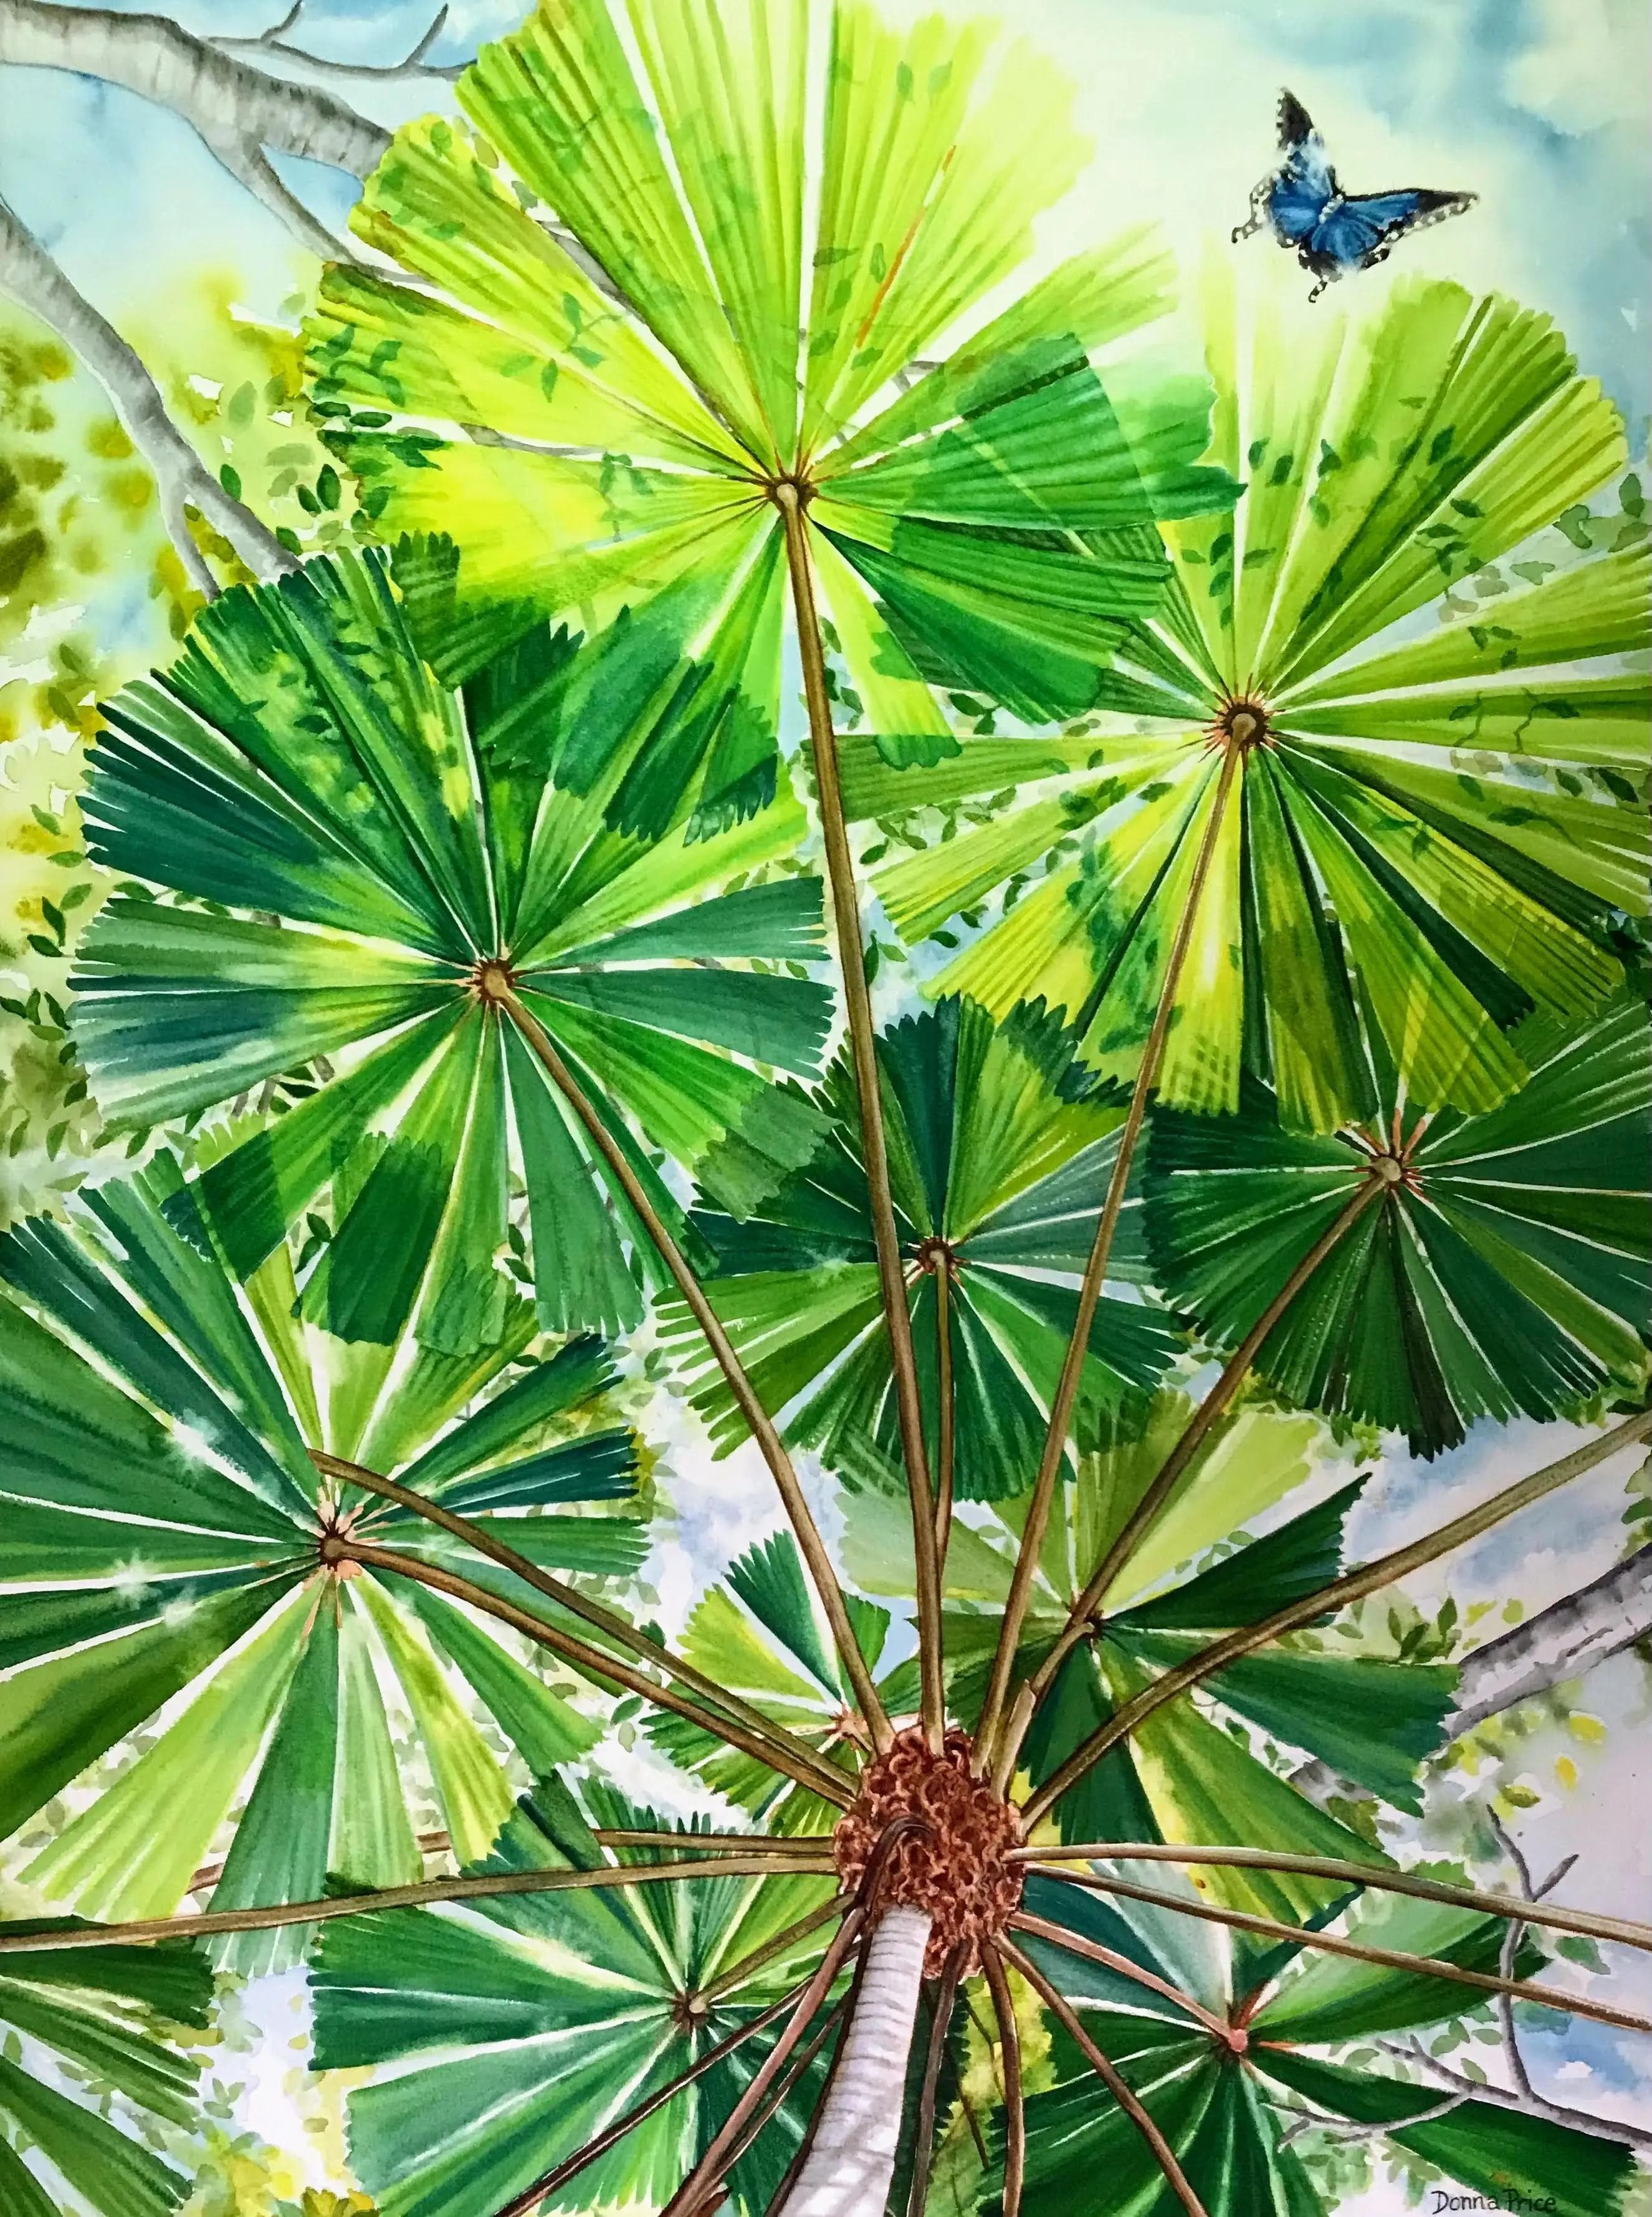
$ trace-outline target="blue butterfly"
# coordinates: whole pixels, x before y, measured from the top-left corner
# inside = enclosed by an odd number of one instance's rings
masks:
[[[1301,103],[1286,90],[1278,104],[1278,141],[1284,161],[1253,189],[1249,220],[1232,232],[1235,244],[1269,225],[1278,244],[1296,250],[1301,265],[1317,279],[1309,298],[1316,301],[1333,282],[1353,270],[1368,269],[1387,259],[1394,244],[1410,231],[1467,211],[1476,195],[1418,188],[1359,195],[1344,194],[1327,158],[1323,141]]]

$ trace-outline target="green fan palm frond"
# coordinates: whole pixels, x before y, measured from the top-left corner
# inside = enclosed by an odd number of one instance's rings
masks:
[[[1166,312],[1170,274],[1165,255],[1140,233],[1068,262],[907,391],[895,381],[1028,255],[1034,218],[1072,183],[1085,159],[1061,81],[1020,46],[1000,49],[984,25],[927,19],[900,33],[853,0],[560,0],[481,54],[456,88],[463,120],[427,120],[401,131],[351,218],[358,235],[418,284],[352,266],[329,270],[309,337],[313,392],[336,453],[361,479],[366,510],[393,529],[449,529],[476,553],[443,652],[461,672],[529,610],[597,627],[668,609],[685,646],[670,676],[697,704],[654,775],[704,758],[703,811],[742,817],[774,786],[787,498],[805,510],[814,565],[855,689],[878,732],[928,751],[945,741],[947,719],[924,682],[927,640],[943,638],[976,682],[1043,717],[1089,706],[1123,621],[1157,606],[1168,577],[1154,520],[1232,504],[1232,479],[1202,464],[1210,392],[1200,379],[1099,383],[1089,355]]]
[[[71,1782],[187,1693],[152,1741],[38,1851],[24,1875],[91,1916],[166,1916],[189,1888],[227,1818],[238,1810],[226,1860],[203,1875],[220,1911],[318,1899],[333,1872],[365,1885],[403,1884],[423,1875],[415,1813],[432,1791],[445,1831],[466,1856],[484,1853],[511,1805],[497,1734],[538,1769],[585,1752],[600,1728],[528,1669],[472,1613],[410,1578],[335,1559],[329,1540],[388,1543],[407,1561],[439,1567],[457,1559],[449,1538],[405,1511],[319,1475],[313,1452],[356,1458],[470,1516],[541,1570],[626,1578],[646,1553],[634,1435],[603,1414],[615,1371],[603,1343],[585,1337],[535,1362],[532,1306],[514,1295],[497,1346],[464,1357],[437,1352],[407,1334],[393,1350],[342,1343],[303,1321],[288,1245],[282,1244],[241,1292],[195,1220],[195,1242],[173,1227],[192,1204],[174,1160],[164,1155],[145,1171],[77,1198],[68,1227],[37,1218],[0,1238],[0,1402],[8,1447],[0,1525],[0,1732],[6,1743],[0,1833],[8,1837]],[[273,1931],[236,1936],[226,1960],[247,1970],[296,1959],[302,1938]],[[521,1603],[537,1598],[513,1574],[482,1565],[474,1581]],[[413,1725],[405,1764],[397,1756],[386,1689]]]
[[[180,899],[117,892],[82,942],[75,1030],[102,1108],[114,1121],[147,1126],[205,1109],[270,1076],[326,1057],[337,1073],[300,1105],[212,1164],[195,1193],[237,1274],[254,1270],[329,1180],[337,1210],[326,1257],[303,1292],[306,1317],[345,1339],[391,1345],[411,1318],[424,1343],[452,1355],[498,1346],[514,1300],[504,1269],[511,1166],[525,1179],[540,1323],[555,1331],[634,1325],[660,1267],[605,1158],[504,1016],[509,999],[549,1035],[665,1222],[683,1223],[648,1149],[665,1148],[738,1214],[813,1151],[821,1121],[749,1065],[812,1071],[832,1016],[829,989],[800,972],[824,951],[817,881],[766,874],[797,845],[804,819],[789,792],[749,822],[696,837],[696,777],[647,823],[615,800],[646,740],[603,662],[541,631],[458,692],[438,682],[414,642],[406,596],[455,575],[450,544],[405,543],[396,552],[322,559],[269,589],[232,591],[202,613],[177,664],[108,703],[84,807],[91,850],[111,868]]]
[[[65,2089],[87,2078],[152,2118],[188,2129],[195,2126],[199,2063],[181,2051],[180,2042],[209,2024],[213,1979],[205,1955],[185,1940],[155,1947],[29,1948],[28,1940],[73,1929],[62,1919],[0,1924],[8,1950],[0,1960],[0,2021],[7,2050],[0,2063],[0,2202],[9,2217],[55,2217],[64,2189],[101,2217],[165,2217],[188,2198],[193,2181],[157,2155],[110,2115],[107,2099],[96,2109]]]
[[[1036,1006],[1015,1010],[999,1026],[972,1003],[952,998],[890,1027],[878,1040],[885,1129],[930,1449],[944,1498],[997,1498],[1030,1485],[1077,1304],[1076,1281],[1088,1252],[1116,1148],[1121,1112],[1064,1094],[1072,1054],[1058,1025]],[[811,1448],[853,1483],[898,1489],[899,1435],[851,1076],[845,1059],[832,1068],[825,1090],[832,1129],[814,1157],[743,1223],[702,1210],[692,1220],[718,1257],[706,1290],[745,1356],[752,1380],[794,1443]],[[1171,1321],[1139,1300],[1111,1296],[1100,1304],[1091,1334],[1080,1406],[1086,1427],[1112,1423],[1144,1397],[1178,1349]],[[724,1453],[744,1436],[740,1417],[678,1305],[661,1309],[665,1337],[684,1342],[696,1399]],[[1115,1275],[1142,1277],[1139,1242],[1126,1238]]]
[[[1392,2070],[1372,2043],[1396,2033],[1433,2040],[1474,2001],[1463,1985],[1437,1975],[1279,1945],[1265,1961],[1178,1915],[1178,1902],[1197,1905],[1202,1895],[1159,1865],[1119,1862],[1093,1867],[1103,1885],[1116,1875],[1159,1898],[1151,1906],[1036,1877],[1028,1885],[1028,1908],[1047,1922],[1162,1980],[1181,2000],[1166,1998],[1043,1937],[1026,1939],[1027,1954],[1073,2003],[1083,2029],[1141,2100],[1206,2208],[1259,2217],[1319,2217],[1340,2206],[1341,2192],[1315,2165],[1315,2128],[1324,2127],[1330,2147],[1360,2140],[1417,2159],[1470,2194],[1579,2217],[1619,2211],[1637,2168],[1630,2149],[1611,2139]],[[1076,2207],[1103,2163],[1122,2206],[1164,2217],[1180,2208],[1148,2148],[1065,2029],[1055,2029],[1053,2084],[1027,2102],[1030,2206]],[[1505,1936],[1500,1922],[1472,1911],[1366,1892],[1333,1928],[1358,1945],[1395,1950],[1481,1973],[1497,1971]],[[1515,1967],[1525,1976],[1544,1960],[1528,1940]]]
[[[1330,1582],[1340,1566],[1344,1524],[1361,1491],[1358,1479],[1191,1577],[1188,1567],[1331,1465],[1324,1427],[1313,1418],[1241,1410],[1215,1434],[1148,1530],[1127,1553],[1100,1604],[1098,1626],[1061,1664],[1025,1743],[1022,1761],[1036,1788],[1125,1701],[1227,1628],[1253,1621]],[[1063,1839],[1222,1840],[1381,1863],[1383,1855],[1319,1809],[1184,1695],[1166,1706],[1063,1795],[1055,1812]],[[1457,1675],[1448,1667],[1386,1660],[1301,1645],[1249,1659],[1210,1680],[1209,1693],[1234,1715],[1407,1811],[1419,1808],[1416,1766],[1439,1744]],[[1036,1671],[1067,1626],[1069,1612],[1185,1427],[1191,1408],[1179,1393],[1161,1394],[1141,1436],[1083,1457],[1076,1479],[1058,1494],[1017,1653],[1018,1677]],[[1026,1504],[999,1504],[991,1520],[954,1528],[947,1564],[946,1657],[951,1706],[969,1725],[984,1698]],[[888,1596],[910,1590],[910,1539],[870,1500],[858,1506],[845,1542],[845,1563],[865,1591]],[[1265,1872],[1202,1871],[1210,1895],[1236,1909],[1277,1917],[1313,1914],[1337,1898],[1337,1885]]]
[[[827,1941],[819,1930],[788,1942],[781,1936],[832,1900],[830,1876],[714,1877],[374,1912],[325,1926],[312,1971],[319,2068],[399,2063],[397,2075],[353,2092],[347,2102],[351,2163],[386,2217],[491,2217],[598,2134],[748,2026],[752,2035],[668,2100],[543,2206],[570,2208],[664,2203],[698,2158],[773,2046],[775,2033],[753,2022],[817,1966]],[[597,1782],[586,1787],[583,1810],[560,1781],[548,1777],[520,1802],[480,1871],[528,1871],[638,1862],[628,1849],[609,1856],[591,1828],[659,1829],[660,1819]],[[820,2091],[824,2058],[804,2069],[767,2129],[733,2167],[725,2181],[740,2213],[761,2213],[777,2187]],[[693,1829],[669,1827],[691,1851]],[[744,1958],[766,1956],[741,1976]]]
[[[1533,1010],[1568,1022],[1587,1016],[1622,979],[1606,941],[1620,912],[1646,910],[1646,676],[1649,555],[1638,544],[1580,558],[1555,524],[1620,467],[1626,449],[1618,417],[1544,316],[1445,283],[1402,283],[1367,323],[1301,325],[1265,301],[1246,326],[1220,287],[1212,293],[1208,356],[1219,391],[1214,458],[1247,475],[1248,491],[1232,520],[1166,525],[1178,582],[1162,613],[1138,627],[1104,684],[1101,720],[1051,740],[967,739],[919,784],[860,739],[845,744],[846,805],[864,818],[1030,786],[1029,806],[880,869],[874,880],[899,929],[919,937],[1012,881],[1018,898],[937,980],[1001,1012],[1033,990],[1063,1008],[1092,1065],[1122,1084],[1136,1071],[1199,854],[1208,871],[1158,1081],[1166,1104],[1204,1113],[1236,1108],[1242,1067],[1267,1078],[1291,1127],[1327,1131],[1375,1109],[1359,1041],[1358,991],[1414,1109],[1490,1110],[1526,1073],[1508,1027]]]
[[[1645,1139],[1652,1100],[1652,1050],[1639,996],[1615,1000],[1569,1038],[1539,1017],[1515,1029],[1509,1043],[1533,1073],[1519,1093],[1484,1115],[1409,1115],[1387,1068],[1370,1073],[1379,1112],[1370,1125],[1324,1139],[1285,1129],[1271,1096],[1247,1080],[1240,1115],[1215,1121],[1162,1110],[1154,1121],[1145,1180],[1147,1237],[1158,1281],[1223,1349],[1245,1338],[1273,1297],[1375,1174],[1382,1189],[1256,1350],[1258,1371],[1292,1400],[1404,1431],[1414,1451],[1432,1454],[1461,1442],[1475,1418],[1579,1415],[1602,1393],[1640,1397],[1648,1376],[1645,1331],[1652,1305],[1652,1202]]]

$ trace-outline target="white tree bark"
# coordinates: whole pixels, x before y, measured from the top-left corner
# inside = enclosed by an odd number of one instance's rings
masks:
[[[1647,1547],[1611,1571],[1468,1655],[1461,1662],[1457,1708],[1445,1721],[1448,1735],[1456,1738],[1500,1711],[1539,1695],[1562,1682],[1580,1676],[1652,1633],[1652,1547]]]
[[[159,392],[135,351],[83,296],[6,205],[0,200],[0,287],[40,318],[77,354],[104,386],[129,435],[157,479],[164,521],[194,584],[208,599],[218,594],[218,584],[188,527],[184,509],[191,505],[228,540],[253,573],[266,579],[298,566],[295,560],[251,511],[229,495],[170,420]]]
[[[307,250],[331,258],[356,258],[283,184],[267,158],[269,151],[308,158],[357,176],[367,176],[389,146],[390,133],[319,85],[290,82],[190,33],[165,17],[56,3],[54,0],[0,0],[0,63],[66,70],[123,86],[183,117],[230,173],[285,223]]]
[[[809,2151],[778,2217],[883,2217],[894,2170],[901,2120],[902,2098],[931,1920],[925,1912],[898,1905],[882,1913],[869,1938],[859,1994]]]

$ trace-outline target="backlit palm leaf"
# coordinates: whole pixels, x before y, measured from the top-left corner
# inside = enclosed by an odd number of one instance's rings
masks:
[[[291,1253],[281,1244],[245,1288],[168,1221],[191,1207],[175,1163],[166,1156],[130,1182],[102,1186],[75,1202],[70,1230],[39,1218],[0,1238],[0,1424],[9,1442],[0,1499],[0,1735],[6,1744],[0,1834],[4,1837],[186,1690],[188,1705],[26,1868],[46,1892],[101,1917],[164,1916],[180,1901],[227,1816],[240,1813],[211,1901],[220,1909],[319,1898],[330,1872],[369,1885],[405,1883],[423,1874],[410,1797],[431,1792],[461,1854],[484,1853],[510,1806],[501,1762],[473,1717],[473,1701],[536,1768],[584,1752],[598,1728],[544,1685],[465,1609],[403,1578],[323,1562],[322,1540],[337,1525],[433,1561],[451,1560],[454,1544],[407,1512],[319,1480],[312,1446],[393,1472],[458,1511],[478,1516],[543,1567],[610,1576],[634,1573],[643,1553],[632,1434],[589,1419],[614,1374],[603,1343],[585,1337],[534,1363],[532,1306],[513,1296],[498,1346],[464,1358],[407,1340],[396,1350],[344,1344],[295,1318]],[[293,1958],[302,1945],[291,1931],[238,1936],[228,1959],[250,1970]],[[395,1755],[386,1695],[412,1721],[411,1772]],[[521,1582],[484,1564],[474,1575],[529,1603]],[[562,1513],[605,1502],[618,1514]]]
[[[1391,1161],[1393,1179],[1316,1272],[1257,1355],[1259,1371],[1292,1400],[1404,1430],[1414,1453],[1457,1445],[1477,1417],[1555,1418],[1609,1391],[1638,1396],[1648,1376],[1644,1332],[1652,1306],[1652,1210],[1646,1144],[1652,1077],[1644,1005],[1638,997],[1616,1000],[1570,1040],[1538,1017],[1516,1030],[1510,1043],[1534,1072],[1520,1093],[1484,1116],[1408,1115],[1386,1069],[1371,1074],[1380,1112],[1370,1126],[1324,1139],[1283,1129],[1266,1091],[1248,1080],[1240,1116],[1215,1120],[1162,1112],[1154,1119],[1146,1180],[1148,1238],[1159,1281],[1221,1347],[1234,1346],[1376,1167]]]
[[[1232,521],[1167,526],[1178,584],[1161,615],[1139,628],[1103,689],[1104,724],[1048,742],[973,738],[921,781],[891,769],[866,741],[845,750],[847,805],[869,818],[1038,782],[1032,806],[882,869],[874,881],[900,929],[917,937],[1051,861],[1047,875],[941,973],[937,990],[968,991],[999,1012],[1036,990],[1065,1010],[1092,1065],[1125,1083],[1135,1071],[1228,749],[1241,756],[1183,974],[1160,1084],[1166,1102],[1203,1113],[1236,1107],[1241,1064],[1269,1076],[1291,1126],[1324,1131],[1372,1113],[1351,971],[1414,1108],[1492,1108],[1525,1074],[1505,1028],[1533,1008],[1569,1021],[1599,1005],[1622,973],[1599,939],[1617,911],[1645,911],[1647,676],[1624,660],[1648,645],[1648,555],[1640,547],[1575,560],[1560,533],[1540,538],[1510,579],[1490,569],[1601,485],[1625,454],[1618,417],[1544,316],[1444,283],[1401,285],[1369,324],[1299,325],[1265,304],[1247,331],[1219,290],[1211,310],[1208,356],[1220,391],[1215,458],[1246,473],[1249,490]],[[1417,618],[1432,604],[1453,622],[1420,633]]]
[[[1636,2166],[1627,2146],[1554,2121],[1474,2099],[1457,2101],[1427,2078],[1408,2082],[1376,2067],[1371,2040],[1397,2032],[1427,2035],[1463,2013],[1466,1996],[1460,1983],[1308,1951],[1275,1953],[1265,1967],[1215,1933],[1163,1911],[1036,1879],[1029,1887],[1029,1907],[1180,1988],[1231,2032],[1215,2033],[1178,2005],[1040,1939],[1028,1948],[1079,2009],[1086,2030],[1141,2097],[1208,2209],[1253,2217],[1318,2217],[1339,2206],[1299,2145],[1304,2117],[1366,2127],[1494,2206],[1534,2205],[1564,2217],[1618,2212]],[[1058,2028],[1053,2053],[1057,2084],[1028,2102],[1030,2207],[1081,2208],[1087,2183],[1104,2164],[1111,2199],[1142,2217],[1171,2217],[1182,2208],[1154,2167],[1150,2153],[1067,2036]],[[1414,1900],[1364,1894],[1339,1929],[1367,1945],[1417,1953],[1467,1969],[1496,1970],[1504,1932],[1498,1919]],[[1161,1893],[1198,1898],[1160,1865],[1110,1867]],[[1518,1967],[1525,1976],[1543,1960],[1528,1941]]]
[[[956,998],[892,1026],[878,1041],[894,1203],[905,1261],[931,1465],[939,1463],[940,1346],[937,1271],[947,1267],[956,1491],[962,1498],[995,1498],[1030,1485],[1076,1305],[1076,1285],[1105,1190],[1122,1112],[1063,1096],[1071,1054],[1057,1025],[1036,1009],[1018,1010],[998,1028],[978,1005]],[[708,1289],[770,1411],[787,1411],[786,1436],[856,1482],[899,1488],[897,1426],[851,1076],[845,1059],[826,1081],[832,1133],[814,1158],[744,1223],[702,1211],[692,1219],[718,1257]],[[1080,1406],[1086,1425],[1112,1419],[1160,1375],[1178,1344],[1167,1319],[1139,1302],[1110,1297],[1096,1314]],[[740,1419],[685,1313],[675,1303],[664,1311],[665,1337],[685,1341],[696,1400],[725,1452],[741,1437]],[[1120,1250],[1118,1275],[1140,1275],[1140,1257]]]
[[[1124,1700],[1223,1631],[1256,1620],[1329,1582],[1340,1569],[1343,1522],[1359,1491],[1357,1482],[1196,1576],[1181,1568],[1278,1502],[1311,1474],[1327,1444],[1315,1420],[1244,1411],[1227,1423],[1121,1567],[1100,1611],[1101,1629],[1069,1655],[1028,1734],[1023,1761],[1037,1786]],[[1183,1695],[1159,1710],[1064,1795],[1055,1812],[1064,1839],[1221,1840],[1380,1862],[1383,1855],[1321,1812]],[[1417,1809],[1416,1763],[1438,1744],[1456,1675],[1447,1668],[1278,1648],[1212,1677],[1209,1690],[1224,1707],[1277,1740],[1319,1757],[1399,1807]],[[1192,1413],[1184,1396],[1165,1394],[1142,1437],[1082,1461],[1078,1478],[1058,1494],[1018,1654],[1019,1675],[1043,1661],[1084,1586]],[[951,1707],[967,1724],[979,1714],[1009,1583],[1022,1504],[1003,1504],[997,1523],[954,1529],[947,1562],[946,1648]],[[875,1498],[857,1505],[844,1544],[846,1566],[868,1592],[910,1591],[911,1542]],[[1336,1884],[1268,1873],[1212,1870],[1199,1874],[1210,1894],[1231,1906],[1278,1917],[1311,1914],[1338,1897]]]
[[[169,1942],[158,1948],[20,1948],[0,1958],[0,2023],[7,2051],[0,2059],[0,2206],[9,2217],[56,2217],[66,2187],[77,2209],[88,2205],[102,2217],[164,2217],[189,2196],[192,2182],[103,2112],[73,2097],[77,2078],[117,2092],[135,2108],[179,2127],[193,2127],[199,2064],[179,2051],[178,2038],[208,2025],[213,1980],[206,1957],[189,1942]],[[61,1923],[0,1924],[9,1942],[65,1929]]]
[[[1156,607],[1168,577],[1153,520],[1232,504],[1232,481],[1201,466],[1210,393],[1198,379],[1103,391],[1088,355],[1166,311],[1169,263],[1141,233],[1076,257],[907,392],[892,382],[1026,256],[1033,218],[1069,186],[1084,162],[1062,83],[1020,46],[998,52],[986,26],[928,19],[900,34],[855,0],[811,8],[810,0],[548,0],[518,32],[485,50],[456,89],[465,121],[425,120],[402,130],[351,219],[361,238],[424,282],[419,290],[358,267],[331,269],[310,337],[315,401],[336,418],[330,439],[389,528],[450,530],[473,550],[446,666],[464,671],[527,610],[597,627],[665,608],[684,645],[671,679],[698,701],[710,671],[731,707],[661,743],[663,778],[704,761],[704,809],[744,816],[773,789],[784,563],[777,481],[803,487],[819,580],[857,693],[879,732],[931,746],[948,728],[913,658],[942,637],[970,678],[1043,717],[1089,707],[1123,620]]]
[[[832,1896],[832,1879],[724,1877],[375,1912],[324,1926],[312,1972],[319,2068],[397,2062],[398,2074],[350,2096],[351,2164],[385,2217],[486,2217],[785,1993],[816,1964],[826,1941],[816,1932],[707,2004],[699,1990]],[[693,2165],[773,2044],[773,2030],[758,2033],[541,2205],[547,2210],[663,2204]],[[519,1804],[482,1870],[589,1867],[610,1861],[565,1786],[548,1778]],[[740,2213],[763,2211],[796,2146],[825,2073],[817,2060],[727,2180]],[[658,1827],[660,1819],[599,1784],[585,1789],[593,1821],[610,1827]]]
[[[457,694],[436,681],[409,629],[403,586],[451,588],[452,548],[428,544],[318,561],[271,588],[232,591],[201,614],[181,661],[108,703],[84,807],[90,847],[108,866],[201,905],[117,894],[83,942],[75,1024],[105,1115],[143,1126],[203,1109],[273,1074],[326,1055],[340,1072],[300,1106],[212,1165],[198,1201],[237,1273],[253,1270],[329,1179],[337,1207],[331,1246],[304,1294],[306,1316],[343,1338],[392,1344],[411,1316],[424,1343],[455,1354],[499,1345],[512,1295],[503,1269],[510,1163],[525,1176],[541,1323],[554,1331],[634,1325],[655,1258],[586,1134],[548,1085],[491,991],[508,978],[573,1069],[669,1221],[682,1218],[631,1127],[678,1158],[722,1204],[741,1213],[814,1147],[821,1121],[728,1053],[811,1071],[832,1010],[823,984],[731,966],[729,958],[797,963],[821,952],[820,886],[803,877],[727,886],[792,852],[803,821],[789,793],[749,823],[696,837],[691,785],[646,824],[613,804],[642,738],[603,661],[540,632]]]

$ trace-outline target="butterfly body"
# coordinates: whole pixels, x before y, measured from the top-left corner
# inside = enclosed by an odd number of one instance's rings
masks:
[[[1269,227],[1280,246],[1296,250],[1300,264],[1316,279],[1309,300],[1317,300],[1331,283],[1352,271],[1370,268],[1387,259],[1396,241],[1412,231],[1465,211],[1475,201],[1475,195],[1415,188],[1369,195],[1346,195],[1327,157],[1322,138],[1301,103],[1288,90],[1281,96],[1278,110],[1278,140],[1282,161],[1252,191],[1250,219],[1233,232],[1234,242]]]

